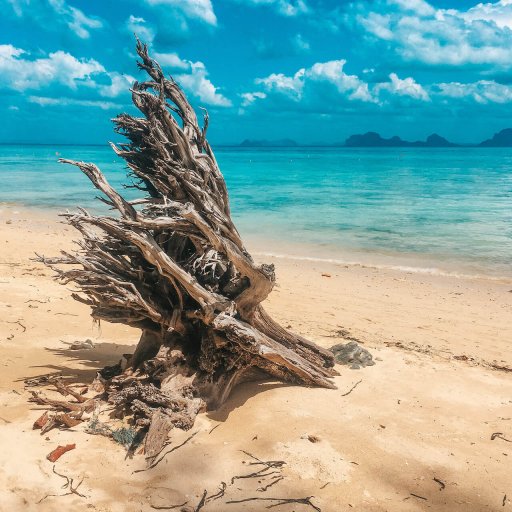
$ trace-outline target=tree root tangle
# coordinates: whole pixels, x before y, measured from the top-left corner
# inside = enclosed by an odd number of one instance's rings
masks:
[[[91,387],[98,395],[86,399],[63,388],[76,401],[66,402],[52,400],[33,392],[32,401],[78,417],[93,408],[98,401],[108,401],[117,417],[128,418],[133,427],[145,432],[144,452],[151,465],[166,443],[171,428],[190,429],[198,412],[220,408],[237,383],[264,377],[298,385],[334,388],[331,377],[335,375],[333,354],[310,341],[281,327],[266,313],[261,305],[275,285],[274,266],[256,263],[245,247],[231,217],[226,185],[206,136],[209,120],[207,112],[200,127],[195,111],[176,82],[166,77],[157,62],[149,56],[147,46],[137,40],[138,67],[148,75],[148,81],[133,83],[132,100],[142,117],[120,114],[114,120],[116,132],[126,138],[125,142],[111,145],[115,153],[126,162],[133,187],[142,193],[140,200],[128,201],[112,187],[95,164],[63,159],[59,161],[77,166],[103,195],[99,199],[113,210],[112,215],[93,215],[81,208],[76,213],[66,212],[61,216],[82,235],[74,252],[62,251],[60,256],[49,258],[39,254],[37,260],[54,269],[58,282],[77,286],[72,298],[90,306],[94,320],[126,324],[141,330],[140,340],[132,356],[125,357],[119,364],[103,369]]]

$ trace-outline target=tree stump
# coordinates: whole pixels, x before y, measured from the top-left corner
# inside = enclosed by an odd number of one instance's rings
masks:
[[[149,75],[148,81],[133,84],[132,98],[142,117],[121,114],[114,119],[116,131],[128,140],[111,148],[126,161],[133,184],[145,197],[129,202],[112,187],[95,164],[60,159],[78,167],[104,195],[101,199],[117,213],[109,216],[92,215],[85,210],[62,214],[82,235],[75,253],[64,252],[57,258],[38,258],[57,272],[56,278],[65,284],[72,282],[78,287],[72,298],[91,306],[93,319],[127,324],[142,331],[139,343],[126,368],[111,367],[101,372],[105,380],[105,397],[122,413],[132,415],[135,424],[147,430],[146,449],[151,455],[159,452],[171,427],[190,429],[198,412],[220,407],[238,382],[263,376],[294,384],[335,388],[330,378],[335,375],[333,354],[302,337],[287,331],[270,318],[261,305],[275,284],[274,265],[257,265],[247,251],[231,218],[226,185],[206,136],[209,115],[205,112],[203,127],[199,126],[195,112],[177,83],[164,75],[158,63],[149,57],[147,46],[137,40],[138,67]]]

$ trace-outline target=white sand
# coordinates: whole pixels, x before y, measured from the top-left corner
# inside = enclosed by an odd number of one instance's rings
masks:
[[[121,354],[133,350],[138,332],[120,325],[94,325],[85,306],[71,300],[69,290],[52,281],[50,271],[29,260],[35,251],[51,256],[69,245],[71,230],[42,214],[3,206],[0,216],[0,365],[0,482],[0,511],[40,511],[81,510],[140,512],[187,501],[195,507],[205,489],[214,494],[220,483],[253,470],[243,449],[262,459],[285,459],[284,478],[265,493],[256,490],[269,480],[240,479],[228,487],[225,499],[209,502],[203,511],[261,511],[269,502],[225,503],[254,496],[289,497],[315,496],[312,501],[325,512],[346,510],[373,511],[500,511],[512,506],[512,443],[490,437],[495,431],[512,440],[512,373],[494,370],[491,365],[512,366],[512,282],[463,279],[327,264],[276,259],[278,285],[265,306],[281,323],[327,347],[345,341],[335,333],[344,328],[377,357],[377,365],[359,370],[338,367],[337,390],[299,388],[273,383],[250,383],[237,388],[222,410],[199,416],[193,431],[198,435],[150,471],[132,474],[145,465],[142,455],[126,460],[123,448],[102,437],[87,435],[80,426],[68,431],[53,430],[42,436],[31,425],[41,413],[28,399],[22,378],[59,371],[80,381],[92,380],[97,368],[117,362]],[[76,443],[76,448],[57,461],[55,470],[84,482],[79,489],[87,498],[72,495],[47,498],[37,504],[46,494],[63,494],[63,479],[54,474],[45,456],[59,444]],[[91,338],[97,346],[92,350],[70,351],[64,342]],[[289,505],[274,510],[313,510],[301,505]],[[185,440],[190,433],[175,432],[173,444]],[[348,396],[342,396],[360,378],[362,382]],[[433,478],[441,479],[446,485],[443,491]],[[315,436],[320,440],[312,444],[306,435]]]

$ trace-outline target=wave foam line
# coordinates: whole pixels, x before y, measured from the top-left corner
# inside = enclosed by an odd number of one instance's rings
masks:
[[[300,261],[307,261],[325,263],[374,269],[389,270],[393,270],[408,273],[414,273],[439,276],[456,278],[461,279],[483,279],[497,281],[508,281],[511,279],[505,276],[501,277],[493,276],[485,274],[468,274],[443,270],[436,267],[418,267],[402,265],[369,264],[356,261],[349,261],[341,259],[304,256],[266,252],[260,252],[256,251],[252,253],[261,256]]]

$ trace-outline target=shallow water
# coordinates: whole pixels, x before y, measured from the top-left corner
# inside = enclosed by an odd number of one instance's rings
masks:
[[[242,235],[252,240],[267,253],[305,258],[329,259],[341,262],[391,266],[417,271],[512,276],[512,149],[451,148],[447,149],[396,148],[289,148],[247,149],[218,147],[216,155],[228,185],[234,217]],[[122,163],[108,147],[86,146],[0,146],[0,175],[4,184],[0,191],[0,201],[21,203],[28,206],[72,209],[78,204],[94,210],[102,207],[94,198],[96,193],[86,178],[74,167],[60,165],[56,161],[59,156],[95,162],[105,173],[113,185],[120,188],[126,181]],[[137,191],[127,189],[126,196],[138,197]]]

